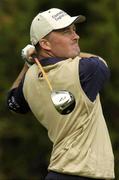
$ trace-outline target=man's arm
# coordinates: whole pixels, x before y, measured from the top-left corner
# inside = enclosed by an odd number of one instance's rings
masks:
[[[95,55],[90,53],[80,52],[80,55],[78,55],[82,58],[87,58],[94,57],[98,57]]]
[[[30,111],[30,110],[29,106],[24,97],[23,92],[23,85],[25,73],[27,72],[28,68],[27,64],[24,64],[24,65],[16,80],[14,82],[8,93],[7,99],[7,103],[8,109],[17,113],[24,114]]]
[[[26,63],[25,63],[22,69],[17,78],[14,82],[11,88],[9,89],[11,90],[18,87],[20,83],[28,69],[29,68]]]
[[[94,57],[98,57],[100,61],[101,60],[107,67],[107,64],[105,60],[99,56],[98,56],[94,54],[84,52],[80,52],[80,55],[78,55],[82,58],[87,58]]]
[[[19,113],[23,114],[28,112],[30,110],[29,106],[24,97],[23,90],[23,86],[25,74],[30,66],[34,63],[34,62],[31,56],[29,56],[33,53],[35,53],[35,47],[31,45],[27,45],[24,49],[22,49],[21,55],[25,62],[25,63],[22,69],[17,78],[14,82],[8,93],[7,100],[7,105],[9,109],[9,110]]]
[[[97,94],[101,91],[104,86],[104,85],[109,78],[110,74],[109,68],[108,67],[106,63],[103,59],[98,56],[94,56],[88,57],[90,56],[86,57],[85,56],[80,59],[79,68],[79,76],[82,88],[83,89],[85,93],[92,102],[96,99]]]

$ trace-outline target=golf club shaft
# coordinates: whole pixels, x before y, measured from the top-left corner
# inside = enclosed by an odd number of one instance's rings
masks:
[[[52,92],[53,90],[53,89],[49,80],[42,66],[39,61],[35,56],[34,59],[36,63],[41,71],[49,87]]]

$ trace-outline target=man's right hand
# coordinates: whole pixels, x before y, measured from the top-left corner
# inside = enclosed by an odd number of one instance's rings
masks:
[[[36,53],[35,48],[33,45],[28,44],[25,48],[23,48],[21,52],[22,60],[23,58],[28,66],[29,67],[34,64],[34,63],[33,59],[31,55]]]

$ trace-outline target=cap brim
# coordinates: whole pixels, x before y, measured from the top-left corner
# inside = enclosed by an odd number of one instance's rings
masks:
[[[59,25],[59,26],[54,28],[53,30],[56,30],[65,28],[69,26],[74,23],[81,23],[85,21],[86,19],[86,17],[82,15],[78,15],[80,16],[76,16],[72,17],[68,20],[67,21],[60,24]]]
[[[86,19],[86,17],[82,15],[77,16],[73,17],[74,19],[75,17],[74,23],[81,23],[85,21]]]

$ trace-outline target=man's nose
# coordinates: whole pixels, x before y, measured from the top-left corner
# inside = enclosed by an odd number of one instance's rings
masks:
[[[80,37],[79,36],[74,30],[73,32],[72,35],[73,33],[73,38],[77,40],[79,40]]]

